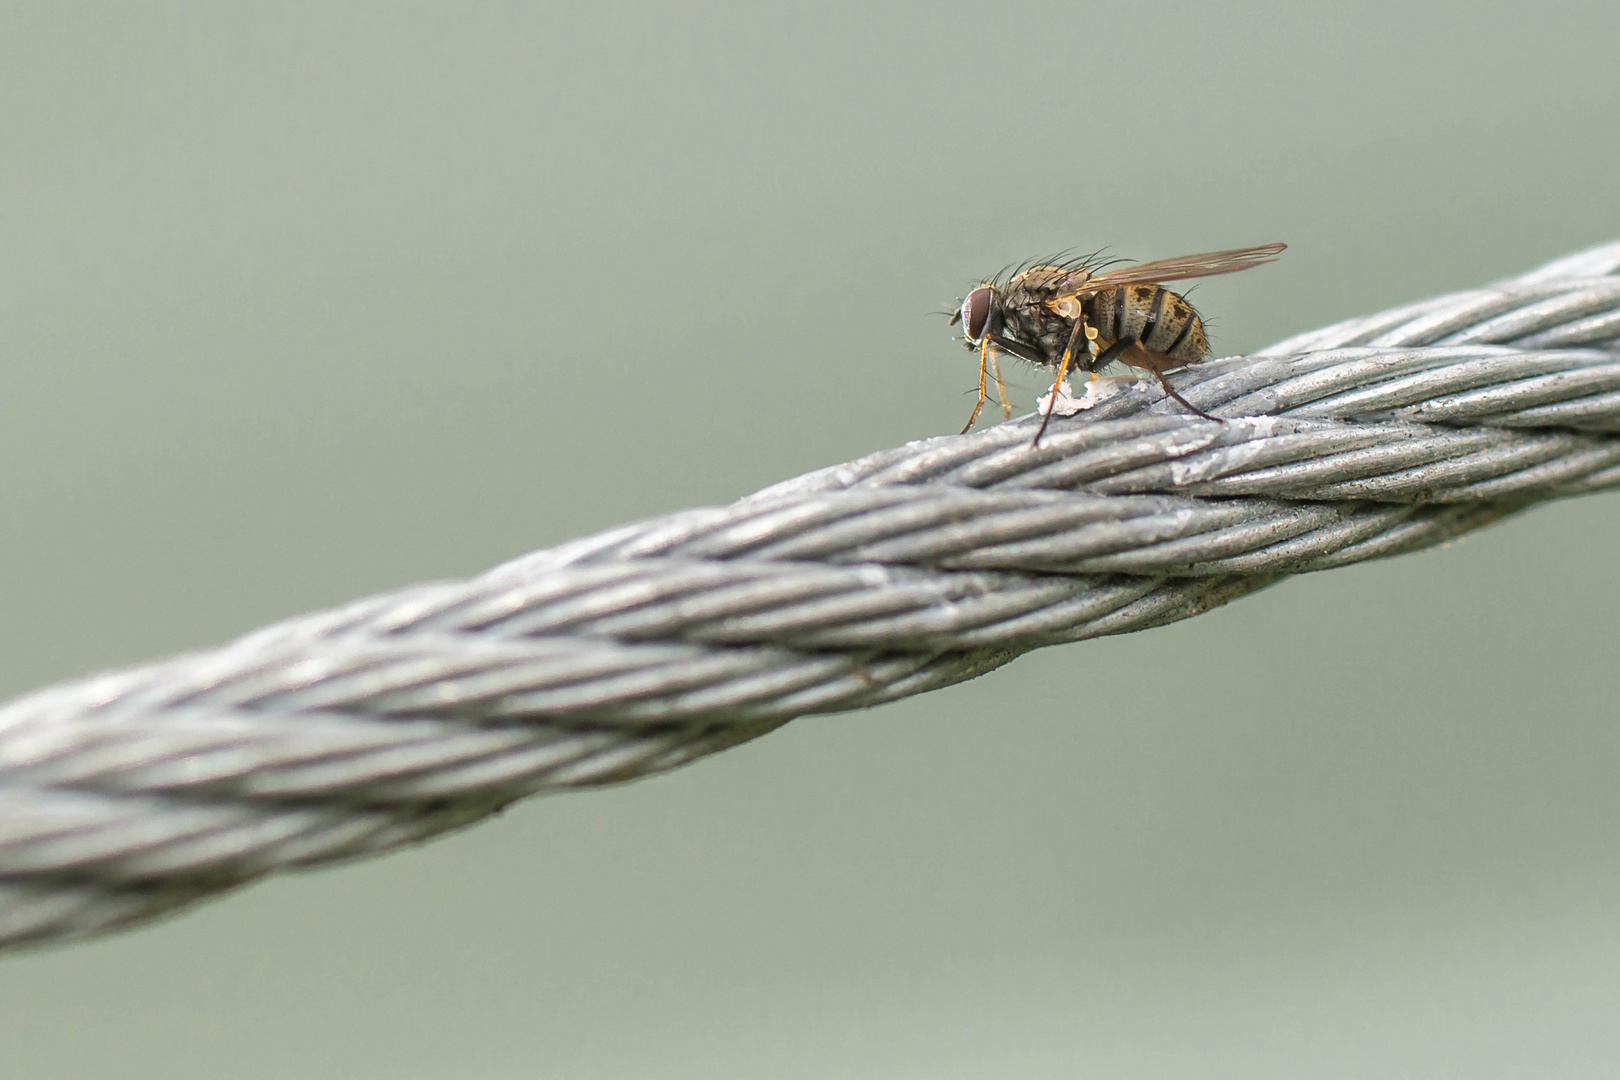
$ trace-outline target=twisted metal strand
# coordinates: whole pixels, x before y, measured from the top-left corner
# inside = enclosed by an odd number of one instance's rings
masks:
[[[1291,575],[1432,546],[1543,501],[1620,484],[1620,243],[1574,255],[1518,279],[1314,331],[1251,356],[1209,362],[1175,376],[1183,395],[1225,423],[1188,416],[1155,386],[1121,385],[1082,416],[1055,420],[1036,449],[1033,416],[973,435],[924,440],[790,480],[726,507],[686,511],[616,529],[509,562],[471,580],[416,586],[269,626],[225,646],[47,688],[0,706],[0,947],[83,936],[150,919],[275,871],[373,855],[471,824],[519,797],[652,775],[759,736],[799,715],[860,708],[972,678],[1043,645],[1147,628],[1196,615]]]

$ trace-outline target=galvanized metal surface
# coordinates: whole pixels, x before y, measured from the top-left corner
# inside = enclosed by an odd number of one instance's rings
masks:
[[[50,687],[0,706],[0,947],[91,935],[161,915],[269,873],[385,852],[468,824],[525,795],[610,783],[666,770],[763,734],[797,716],[865,707],[969,679],[1043,645],[1140,630],[1199,614],[1290,575],[1426,548],[1541,502],[1620,485],[1620,242],[1588,250],[1513,280],[1305,333],[1255,355],[1208,362],[1174,377],[1182,394],[1226,423],[1190,417],[1156,387],[1129,386],[1077,417],[1057,420],[1034,448],[1034,416],[971,435],[924,440],[781,483],[729,506],[670,514],[526,556],[471,580],[421,585],[286,621],[219,648]]]

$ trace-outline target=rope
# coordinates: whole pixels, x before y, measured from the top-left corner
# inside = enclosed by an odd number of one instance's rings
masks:
[[[383,853],[468,825],[527,795],[619,782],[664,771],[766,733],[797,716],[866,707],[970,679],[1041,646],[1139,630],[1197,615],[1288,576],[1431,547],[1541,502],[1620,486],[1620,242],[1575,255],[1516,279],[1320,329],[1249,356],[1207,362],[1175,376],[1181,394],[1225,423],[1191,417],[1153,386],[1120,383],[1085,414],[1055,419],[1036,449],[1033,415],[976,434],[927,439],[783,482],[729,506],[673,513],[525,556],[470,580],[418,585],[270,626],[221,647],[57,685],[0,705],[0,948],[91,935],[150,919],[273,872]]]

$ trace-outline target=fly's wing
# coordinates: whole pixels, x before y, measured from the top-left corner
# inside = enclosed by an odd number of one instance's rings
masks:
[[[1131,266],[1093,276],[1081,271],[1060,285],[1060,293],[1092,292],[1120,285],[1143,283],[1159,283],[1232,273],[1276,261],[1276,257],[1287,247],[1284,243],[1275,243],[1253,247],[1177,257]]]

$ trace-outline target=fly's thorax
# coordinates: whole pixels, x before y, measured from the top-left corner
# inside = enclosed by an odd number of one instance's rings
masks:
[[[1025,295],[1029,298],[1046,299],[1055,294],[1062,283],[1072,276],[1072,272],[1057,266],[1035,266],[1019,272],[1008,283],[1006,290],[1008,297]]]
[[[1042,358],[1037,362],[1057,365],[1067,344],[1074,325],[1074,319],[1066,319],[1052,312],[1043,304],[1007,304],[1004,309],[1004,334],[1010,340],[1029,347]]]
[[[1009,341],[1024,347],[1019,354],[1035,363],[1054,364],[1059,362],[1074,322],[1072,317],[1065,319],[1051,310],[1049,304],[1071,272],[1056,266],[1037,266],[1022,271],[1012,277],[998,294],[1003,336]]]
[[[1196,363],[1208,354],[1209,348],[1202,320],[1183,296],[1157,285],[1137,284],[1102,289],[1087,302],[1089,323],[1096,328],[1100,339],[1109,342],[1125,339],[1138,341],[1148,350],[1185,363]]]

